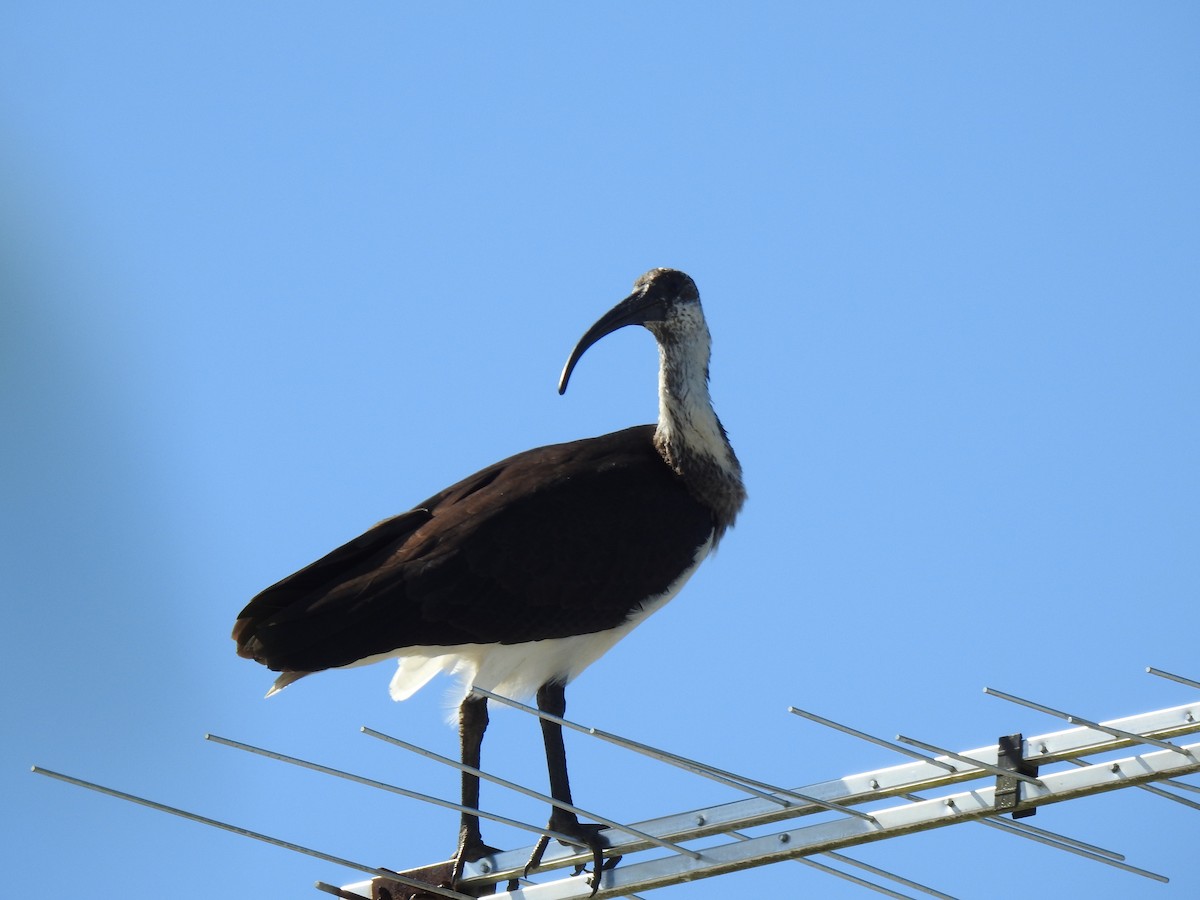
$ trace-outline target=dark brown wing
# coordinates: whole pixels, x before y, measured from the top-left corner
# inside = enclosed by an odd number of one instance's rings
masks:
[[[409,646],[520,642],[602,631],[619,625],[646,599],[662,592],[693,563],[697,549],[713,534],[713,513],[693,498],[652,446],[653,426],[643,426],[599,437],[527,451],[489,467],[429,499],[414,510],[385,521],[311,565],[263,591],[242,611],[234,632],[241,655],[257,659],[276,671],[318,671]]]

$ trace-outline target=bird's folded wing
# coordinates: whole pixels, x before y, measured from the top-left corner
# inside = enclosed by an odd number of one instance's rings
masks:
[[[414,646],[450,646],[473,643],[513,643],[601,631],[618,626],[646,600],[663,592],[692,562],[713,531],[712,513],[698,504],[653,448],[650,425],[600,437],[528,451],[485,469],[421,504],[417,509],[386,521],[255,597],[239,618],[240,652],[279,670],[315,671]]]

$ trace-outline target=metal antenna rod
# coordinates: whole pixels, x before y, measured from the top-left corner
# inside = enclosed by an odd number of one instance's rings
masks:
[[[1056,848],[1061,843],[1077,849],[1081,855],[1088,857],[1096,856],[1115,861],[1125,861],[1125,855],[1064,835],[1022,822],[1013,821],[1002,818],[984,818],[974,820],[980,824],[1011,832],[1015,834]],[[902,793],[897,795],[913,802],[922,802],[928,798],[912,793]],[[1058,849],[1069,849],[1062,847]]]
[[[898,794],[905,790],[927,789],[983,777],[978,770],[955,769],[941,762],[941,769],[922,756],[915,761],[800,787],[799,791],[842,803],[857,803]],[[646,832],[673,836],[680,841],[703,838],[734,829],[743,829],[809,814],[802,808],[788,810],[758,799],[744,799],[699,810],[675,813],[635,824]],[[1027,743],[1039,764],[1047,765],[1070,757],[1110,751],[1114,746],[1108,737],[1085,727],[1027,737]],[[1200,724],[1191,715],[1192,705],[1177,706],[1114,720],[1114,724],[1133,731],[1155,734],[1187,734],[1200,731]],[[493,859],[497,871],[520,874],[532,848],[519,848],[500,853]],[[1156,760],[1153,764],[1162,776],[1188,774],[1200,770],[1200,765],[1175,765]],[[624,853],[627,859],[639,850],[631,839],[613,834],[614,853]],[[982,759],[995,752],[995,744],[969,750],[966,755]],[[704,849],[706,862],[697,866],[706,872],[717,866],[709,863],[710,849]],[[1047,786],[1059,782],[1055,773],[1043,773]],[[849,818],[843,828],[849,830],[860,820]],[[573,854],[555,862],[579,862]],[[1097,776],[1094,781],[1107,784],[1109,779]],[[872,810],[881,823],[880,811]],[[1017,828],[1030,827],[1012,823]]]
[[[1173,779],[1164,779],[1158,784],[1168,787],[1198,793],[1200,793],[1200,786],[1190,784]]]
[[[883,885],[877,884],[860,877],[808,857],[798,857],[796,861],[822,872],[837,877],[873,891],[898,900],[916,900],[909,895],[903,894]]]
[[[940,900],[958,900],[952,896],[941,892],[883,869],[844,855],[835,851],[826,851],[823,855],[847,865],[856,867],[880,877],[895,881],[899,884],[921,891]],[[890,896],[913,900],[907,896],[818,862],[809,857],[797,857],[795,861],[811,865],[821,870]],[[727,835],[742,841],[752,840],[751,836],[735,831],[727,831]]]
[[[996,817],[995,788],[988,785],[915,803],[905,802],[874,811],[878,825],[869,825],[847,816],[794,828],[705,848],[702,862],[674,855],[641,861],[629,861],[605,874],[597,897],[611,897],[629,890],[641,891],[716,876],[738,870],[912,833]],[[1029,804],[1037,807],[1116,790],[1132,784],[1200,771],[1200,760],[1185,759],[1172,752],[1155,750],[1083,768],[1045,773],[1043,787],[1030,787]],[[542,900],[587,900],[594,885],[565,878],[532,887],[521,895]],[[1077,741],[1089,741],[1098,753],[1112,750],[1112,740],[1087,728],[1044,736],[1050,749],[1046,756],[1054,756],[1059,748]],[[1120,722],[1141,729],[1143,721],[1164,732],[1178,726],[1200,731],[1200,723],[1161,726],[1156,723],[1177,721],[1175,714],[1155,715]],[[729,811],[716,807],[685,815],[702,827],[726,816]],[[795,819],[796,813],[767,807],[762,801],[744,800],[729,806],[737,810],[748,804],[763,807],[763,816],[777,822],[781,815]],[[525,861],[517,850],[493,858],[497,870],[519,867]],[[1131,867],[1111,866],[1161,882],[1164,876]],[[873,777],[873,772],[839,779],[852,785]],[[720,830],[740,830],[751,825],[749,816]],[[880,780],[888,780],[887,770],[879,770]],[[1188,747],[1200,754],[1200,743]],[[973,772],[971,779],[989,778]],[[706,823],[697,821],[704,815],[710,816]],[[925,780],[913,779],[914,785]]]
[[[1014,832],[1021,835],[1053,845],[1066,844],[1095,855],[1118,861],[1125,861],[1126,857],[1124,854],[1114,851],[1024,822],[1013,821],[1002,818],[983,818],[979,820],[982,824]]]
[[[376,876],[382,876],[422,891],[460,900],[473,900],[468,895],[420,882],[387,869],[368,866],[339,857],[216,820],[57,772],[34,766],[32,771],[67,783],[173,815],[329,862]]]
[[[1003,777],[1012,777],[1041,787],[1044,783],[1038,778],[983,762],[977,759],[954,752],[903,735],[897,734],[896,740],[925,750],[929,752],[937,753]]]
[[[869,821],[874,821],[873,817],[863,812],[811,796],[757,781],[604,731],[567,720],[487,690],[475,687],[472,692],[540,718],[622,747],[755,795],[786,807],[791,805],[786,799],[756,790],[749,786],[767,789],[777,795],[781,795],[820,806],[829,810],[854,816]]]
[[[1118,729],[1104,724],[1095,722],[1078,716],[1070,715],[1066,717],[1069,723],[1095,729],[1119,738],[1135,741],[1158,747],[1191,757],[1192,751],[1167,741]]]
[[[908,748],[858,730],[810,712],[798,708],[794,706],[788,706],[788,712],[841,732],[896,752],[942,768],[951,773],[959,772],[957,768],[951,764],[935,759],[914,751]]]
[[[1132,786],[1191,808],[1200,810],[1200,803],[1173,794],[1155,785],[1143,784]],[[1067,762],[1079,767],[1086,767],[1089,763],[1076,759],[1066,759]],[[1169,784],[1199,790],[1190,785],[1186,785],[1167,779],[1159,784]]]
[[[206,734],[205,739],[215,743],[322,773],[462,813],[467,813],[539,835],[546,834],[556,839],[571,842],[576,840],[570,836],[489,812],[357,775],[309,761],[211,734]]]
[[[1094,729],[1131,742],[1148,744],[1179,753],[1189,757],[1193,756],[1190,751],[1170,742],[1117,728],[1080,717],[994,689],[985,687],[984,693],[1056,717],[1061,718],[1072,724]]]
[[[556,799],[531,789],[443,756],[426,749],[364,726],[360,730],[365,734],[402,748],[522,794],[595,821],[638,838],[697,860],[703,858],[700,853],[673,842],[630,827],[626,825]],[[572,838],[566,842],[578,846],[578,839]]]
[[[1037,841],[1053,848],[1076,854],[1084,858],[1105,864],[1164,884],[1169,882],[1169,877],[1131,865],[1119,859],[1112,858],[1108,855],[1092,853],[1063,842],[1044,838],[1016,827],[1016,823],[999,820],[979,819],[982,824],[998,827],[1002,830]]]
[[[1200,810],[1200,803],[1181,797],[1161,788],[1151,785],[1140,785],[1140,787],[1155,795],[1175,802],[1193,809]]]
[[[740,775],[592,727],[581,725],[549,714],[530,706],[475,686],[473,693],[537,716],[644,755],[785,807],[790,806],[789,800],[779,795],[797,796],[779,787],[750,779]]]
[[[1163,883],[1168,883],[1169,879],[1165,876],[1127,864],[1123,855],[1098,848],[1092,848],[1082,842],[1056,835],[1041,829],[1001,819],[979,818],[974,820],[984,825],[1002,830],[1021,837],[1098,862]],[[922,802],[925,798],[912,794],[899,795],[915,802]]]
[[[823,855],[847,865],[855,866],[878,876],[888,878],[913,889],[918,890],[940,900],[958,900],[953,896],[869,864],[852,858],[835,851],[829,851]]]
[[[1195,680],[1161,670],[1154,667],[1147,667],[1146,672],[1150,674],[1165,678],[1185,685],[1193,688],[1200,689],[1200,681]]]

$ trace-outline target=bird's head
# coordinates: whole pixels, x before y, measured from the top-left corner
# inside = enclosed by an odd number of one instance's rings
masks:
[[[627,325],[642,325],[652,332],[661,344],[701,334],[707,343],[707,330],[701,310],[698,290],[692,278],[681,271],[668,268],[654,268],[635,280],[633,292],[593,324],[577,343],[562,371],[558,391],[564,394],[573,369],[587,349],[607,335]]]

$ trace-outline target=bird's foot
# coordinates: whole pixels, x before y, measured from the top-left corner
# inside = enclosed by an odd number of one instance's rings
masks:
[[[458,890],[467,864],[476,862],[486,857],[500,852],[498,849],[484,843],[477,837],[460,839],[460,844],[452,860],[451,889]]]
[[[618,856],[605,860],[603,851],[610,846],[608,839],[602,833],[607,827],[599,824],[581,824],[573,817],[569,820],[551,821],[549,829],[577,839],[569,844],[590,850],[592,854],[592,867],[590,880],[592,896],[599,890],[601,872],[616,866],[622,858]],[[539,840],[525,868],[526,875],[538,867],[551,839],[548,835],[543,835]],[[586,863],[579,863],[572,874],[578,875],[586,871]]]

